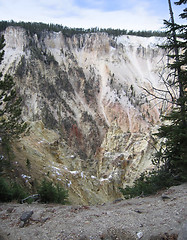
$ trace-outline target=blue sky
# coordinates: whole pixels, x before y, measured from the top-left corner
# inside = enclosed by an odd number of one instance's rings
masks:
[[[88,28],[92,27],[109,28],[118,28],[131,30],[161,30],[163,26],[163,19],[169,19],[168,0],[0,0],[0,20],[28,21],[33,22],[39,22],[59,24],[70,27],[79,27]],[[175,15],[176,21],[178,21],[178,15],[181,11],[182,8],[177,6],[173,6],[173,10]]]

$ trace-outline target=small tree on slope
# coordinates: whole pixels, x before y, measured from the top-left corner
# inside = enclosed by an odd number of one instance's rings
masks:
[[[3,146],[6,146],[13,138],[17,138],[26,128],[26,124],[21,120],[21,99],[18,95],[15,88],[15,84],[12,77],[11,76],[7,74],[3,76],[2,72],[0,72],[0,140]],[[3,35],[0,39],[0,65],[3,60],[4,53],[3,49],[5,45],[5,40]]]

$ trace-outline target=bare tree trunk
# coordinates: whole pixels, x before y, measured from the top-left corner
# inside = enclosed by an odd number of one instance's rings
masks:
[[[172,27],[172,35],[175,47],[174,48],[175,53],[176,57],[176,60],[179,61],[179,53],[177,45],[177,41],[175,28],[175,24],[174,17],[172,9],[171,2],[172,1],[168,0],[170,14]]]

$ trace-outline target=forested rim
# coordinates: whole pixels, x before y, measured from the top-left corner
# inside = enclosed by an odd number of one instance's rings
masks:
[[[4,31],[7,27],[12,26],[17,26],[21,27],[25,29],[31,34],[37,34],[39,38],[41,33],[41,32],[45,31],[54,32],[62,32],[65,36],[70,37],[71,37],[76,34],[90,33],[103,32],[107,33],[110,35],[116,36],[127,35],[131,35],[145,37],[149,37],[153,36],[164,37],[167,35],[164,31],[140,31],[128,30],[130,31],[123,29],[124,30],[119,29],[105,28],[98,28],[98,27],[86,29],[82,28],[71,28],[57,24],[47,24],[39,22],[26,22],[20,21],[22,22],[8,21],[0,21],[0,31]]]

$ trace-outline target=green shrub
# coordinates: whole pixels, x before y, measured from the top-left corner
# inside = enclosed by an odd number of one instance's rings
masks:
[[[12,200],[12,191],[11,187],[4,178],[0,177],[0,201],[3,202],[7,202]]]
[[[27,193],[19,184],[15,182],[16,183],[13,183],[11,187],[12,189],[12,199],[16,200],[20,202],[20,200],[24,199],[28,194]]]
[[[59,185],[61,184],[57,184],[56,186],[57,194],[57,200],[56,198],[57,203],[66,204],[67,203],[68,195],[68,191],[63,188],[61,188],[63,187]]]
[[[136,180],[135,181],[133,186],[126,186],[126,188],[124,189],[120,188],[120,190],[126,199],[132,198],[138,196],[147,196],[153,194],[162,189],[175,185],[179,184],[178,183],[176,179],[174,179],[170,173],[165,171],[162,169],[156,171],[146,172],[142,173],[138,179]]]
[[[46,181],[48,180],[44,179],[41,184],[38,188],[38,192],[40,195],[41,201],[45,203],[58,203],[65,204],[67,201],[68,196],[68,192],[62,187],[61,188],[60,184],[55,185],[50,181]]]
[[[38,194],[40,194],[41,202],[48,203],[59,203],[63,204],[67,203],[68,196],[68,192],[59,184],[55,185],[50,181],[48,181],[44,179],[41,184],[38,188]],[[13,183],[12,184],[5,180],[4,178],[0,177],[0,202],[8,202],[13,200],[17,200],[19,202],[28,196],[28,194],[24,189],[22,186],[15,182]],[[29,203],[33,201],[30,199],[26,201]]]
[[[19,201],[27,196],[26,192],[19,184],[15,182],[12,184],[8,183],[5,179],[1,177],[0,180],[0,201],[3,202],[8,202],[14,200],[15,200]]]

